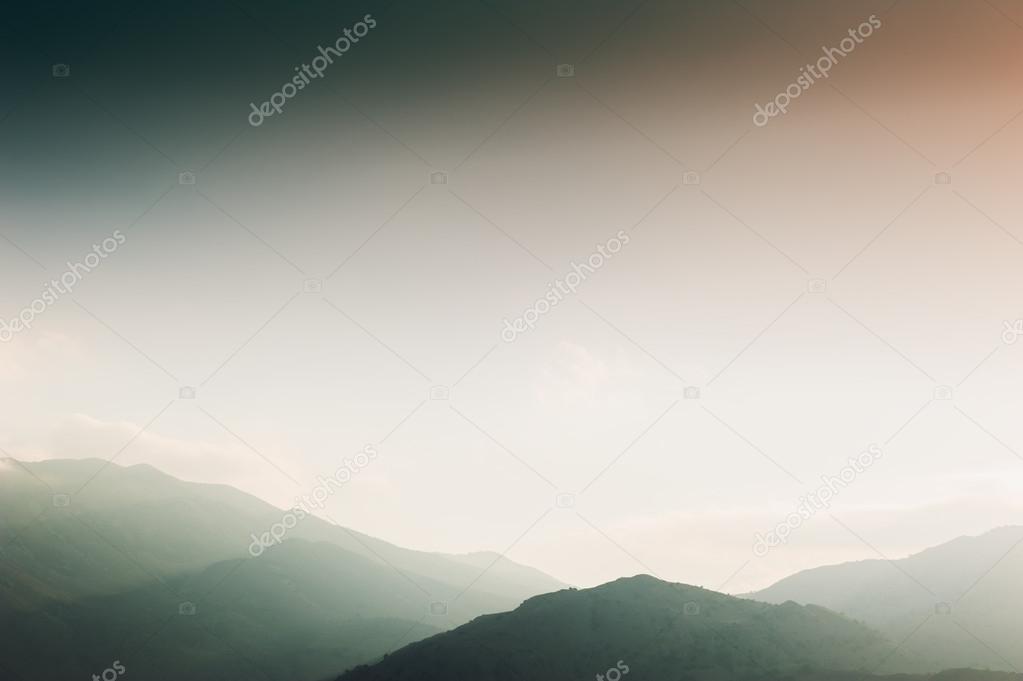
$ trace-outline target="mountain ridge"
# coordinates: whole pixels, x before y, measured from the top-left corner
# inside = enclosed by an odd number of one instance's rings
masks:
[[[866,665],[897,654],[893,645],[861,624],[817,606],[771,605],[733,597],[698,587],[665,582],[648,575],[636,575],[588,589],[567,589],[530,598],[512,612],[481,616],[465,625],[406,646],[375,664],[359,666],[339,676],[339,681],[399,681],[468,678],[478,681],[545,680],[588,677],[624,661],[639,678],[680,677],[713,679],[807,668],[864,670]]]
[[[0,612],[0,638],[20,655],[0,663],[13,678],[69,678],[84,669],[105,667],[116,657],[145,679],[246,679],[259,669],[273,670],[275,677],[318,681],[354,664],[374,659],[402,644],[456,626],[484,613],[509,610],[531,595],[563,586],[558,580],[494,554],[478,553],[460,557],[409,550],[309,515],[256,557],[249,552],[252,538],[280,521],[285,511],[229,486],[181,481],[145,463],[127,467],[96,459],[22,462],[7,458],[0,462]]]
[[[964,535],[892,561],[873,559],[817,567],[795,573],[766,588],[743,596],[774,603],[791,600],[801,603],[817,603],[868,624],[894,640],[906,640],[904,649],[930,672],[949,667],[971,667],[1005,671],[1023,669],[1023,656],[1012,633],[1023,630],[1023,585],[1018,575],[1023,573],[1023,526],[1008,525],[975,535]]]

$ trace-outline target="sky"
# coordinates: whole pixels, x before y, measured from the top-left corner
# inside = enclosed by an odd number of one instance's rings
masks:
[[[181,479],[231,485],[285,508],[369,444],[380,453],[327,502],[331,520],[403,546],[441,552],[497,551],[580,587],[639,572],[741,594],[803,568],[848,560],[900,557],[958,536],[1021,522],[1023,491],[1023,342],[1023,219],[1018,200],[1023,94],[1014,84],[1023,64],[1023,7],[1006,0],[671,2],[664,0],[377,2],[181,2],[150,6],[114,0],[9,10],[0,22],[0,320],[0,448],[23,460],[96,457],[124,465],[147,463]],[[861,453],[871,461],[762,556],[753,547]],[[249,118],[348,29],[363,35],[256,127]],[[807,88],[797,79],[871,17],[880,25]],[[792,85],[800,95],[760,126],[753,115]],[[52,288],[69,271],[71,293]]]

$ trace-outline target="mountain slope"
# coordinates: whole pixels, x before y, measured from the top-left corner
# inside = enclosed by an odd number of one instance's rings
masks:
[[[513,612],[483,616],[461,627],[405,647],[375,665],[356,668],[341,677],[342,681],[430,681],[434,679],[472,679],[476,681],[501,681],[517,679],[540,681],[592,677],[614,667],[628,666],[635,678],[720,679],[804,671],[809,668],[866,671],[894,652],[893,647],[868,628],[819,607],[788,604],[776,606],[736,598],[695,587],[664,582],[648,576],[636,576],[585,590],[571,589],[532,598]]]
[[[122,467],[93,459],[16,463],[8,459],[0,462],[0,601],[12,607],[32,607],[38,598],[72,598],[115,593],[159,578],[167,579],[225,560],[248,557],[253,534],[260,535],[282,519],[283,511],[230,487],[182,482],[145,465]],[[288,532],[286,538],[326,542],[371,561],[414,582],[426,579],[448,586],[440,593],[425,595],[426,602],[446,600],[471,585],[464,598],[476,603],[461,621],[452,618],[448,625],[458,624],[479,613],[509,610],[532,595],[561,588],[565,585],[539,572],[495,555],[484,561],[408,550],[310,516]],[[54,493],[70,496],[67,507],[54,507]]]
[[[322,678],[333,670],[378,657],[396,646],[441,631],[426,615],[419,590],[393,572],[379,570],[377,564],[328,544],[290,540],[257,559],[239,559],[216,563],[198,573],[181,576],[114,595],[91,597],[72,602],[53,601],[15,618],[0,618],[0,638],[10,650],[22,651],[11,667],[22,677],[69,678],[114,657],[146,679],[201,679],[246,678],[257,668],[273,678]],[[425,587],[438,590],[442,586],[424,580]],[[52,648],[60,651],[60,655],[42,655]]]
[[[281,542],[252,557],[248,550],[253,538],[280,521],[284,512],[230,487],[182,482],[147,466],[122,467],[95,460],[53,461],[23,464],[3,459],[0,465],[0,640],[17,655],[0,656],[0,676],[7,678],[71,678],[89,669],[104,669],[116,658],[134,670],[137,678],[243,679],[259,670],[270,677],[315,681],[350,666],[373,659],[408,642],[455,626],[479,615],[513,608],[527,597],[561,585],[544,574],[490,554],[451,556],[412,551],[307,516]]]
[[[972,667],[1002,670],[1023,669],[1023,653],[1017,644],[1023,625],[1023,527],[1004,527],[976,537],[962,537],[897,561],[868,560],[806,570],[789,577],[764,590],[748,595],[757,600],[775,603],[790,601],[819,604],[868,624],[897,641],[905,641],[901,647],[915,666],[931,670],[955,667]]]

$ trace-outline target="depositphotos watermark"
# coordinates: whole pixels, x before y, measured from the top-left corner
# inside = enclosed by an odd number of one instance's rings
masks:
[[[248,549],[251,556],[258,557],[267,549],[276,544],[280,544],[289,530],[294,529],[298,523],[313,513],[312,509],[322,510],[327,499],[351,480],[353,476],[368,466],[378,455],[378,451],[374,445],[367,445],[351,459],[344,457],[341,464],[330,477],[317,476],[318,485],[313,488],[310,495],[304,495],[296,499],[296,506],[283,514],[281,520],[273,525],[265,532],[257,536],[254,532],[250,536],[252,541]]]
[[[103,260],[113,253],[126,242],[126,236],[119,230],[115,230],[112,235],[106,238],[99,244],[92,244],[92,252],[83,257],[80,262],[66,261],[67,270],[57,279],[52,279],[44,288],[40,296],[19,312],[18,316],[9,320],[0,319],[0,342],[5,343],[10,342],[17,333],[30,329],[36,318],[57,302],[60,296],[71,293],[74,287],[89,273],[100,265]]]
[[[872,15],[857,27],[848,31],[848,37],[841,40],[838,47],[822,47],[823,54],[815,64],[808,64],[800,69],[800,76],[790,84],[770,102],[763,106],[756,104],[752,122],[758,127],[765,127],[772,117],[787,113],[789,105],[820,80],[828,78],[831,70],[840,59],[847,56],[883,25],[881,21],[876,15]]]
[[[631,668],[622,660],[618,660],[615,666],[608,668],[604,673],[595,675],[596,681],[619,681],[625,675],[629,674]]]
[[[809,494],[800,498],[797,508],[765,535],[761,533],[756,534],[753,549],[755,556],[764,557],[771,549],[787,542],[791,534],[819,511],[829,508],[832,499],[843,489],[855,481],[858,475],[864,472],[883,456],[882,450],[877,444],[873,444],[856,457],[849,457],[847,466],[843,467],[837,476],[822,476],[822,485]]]
[[[114,681],[126,673],[126,667],[118,660],[114,660],[111,666],[103,671],[101,674],[92,674],[92,681]]]
[[[588,275],[603,267],[605,263],[631,241],[631,237],[623,230],[619,230],[616,235],[603,244],[596,245],[596,250],[582,264],[572,261],[572,271],[549,285],[547,293],[543,297],[538,299],[517,318],[512,321],[503,319],[505,327],[500,335],[504,341],[510,343],[527,330],[534,328],[540,316],[546,314],[569,294],[573,294]]]
[[[252,110],[248,117],[249,124],[255,127],[260,126],[266,118],[275,114],[280,114],[287,100],[293,98],[298,92],[311,84],[313,78],[324,78],[324,73],[328,67],[333,64],[334,57],[340,57],[378,24],[371,14],[366,14],[362,20],[343,30],[343,35],[337,38],[333,46],[318,46],[319,55],[313,58],[309,64],[303,64],[294,68],[298,73],[278,91],[272,94],[269,99],[258,106],[254,103],[249,103]]]

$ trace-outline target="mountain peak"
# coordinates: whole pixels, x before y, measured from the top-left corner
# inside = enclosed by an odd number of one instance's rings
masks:
[[[668,582],[642,573],[586,589],[568,589],[532,598],[510,613],[481,617],[456,629],[404,648],[371,667],[360,667],[343,676],[342,681],[406,681],[441,678],[471,678],[475,681],[503,681],[524,678],[539,681],[589,677],[620,660],[642,662],[643,678],[678,677],[681,671],[689,675],[727,676],[757,674],[764,671],[792,671],[808,666],[825,669],[854,669],[892,654],[892,648],[880,636],[859,624],[820,608],[808,608],[794,604],[776,606],[745,600],[693,586]]]

